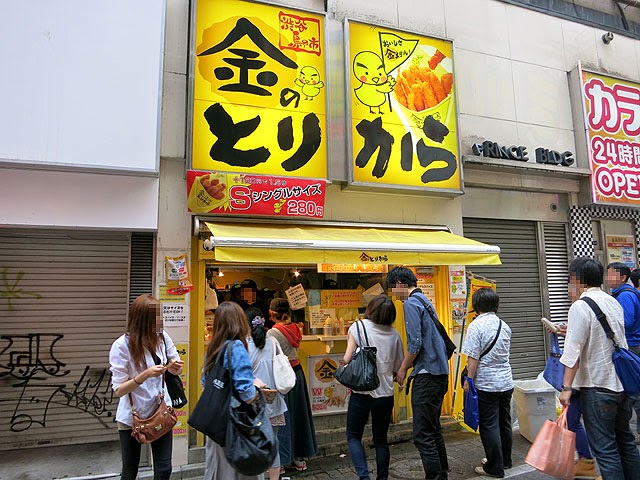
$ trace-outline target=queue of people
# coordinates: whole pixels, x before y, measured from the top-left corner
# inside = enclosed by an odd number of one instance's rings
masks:
[[[561,404],[569,407],[569,425],[576,433],[579,458],[576,473],[595,477],[595,460],[604,480],[634,480],[640,470],[640,457],[630,425],[633,405],[637,409],[639,399],[624,392],[610,357],[614,348],[588,304],[578,300],[589,296],[605,313],[619,345],[640,353],[640,293],[636,294],[640,274],[621,264],[609,264],[606,276],[613,295],[603,292],[604,267],[596,261],[585,257],[574,259],[569,268],[569,295],[572,302],[566,327],[560,327],[560,334],[566,335],[561,363],[566,367],[560,400]],[[406,353],[398,333],[392,326],[396,317],[395,304],[387,295],[378,295],[368,303],[364,319],[350,327],[343,362],[349,364],[362,341],[355,327],[365,328],[369,344],[377,348],[376,362],[379,387],[368,392],[352,392],[348,406],[346,431],[349,451],[358,479],[370,479],[362,438],[365,426],[371,415],[378,480],[388,479],[390,458],[387,436],[394,405],[393,382],[410,392],[413,411],[413,440],[423,464],[425,479],[447,480],[450,470],[439,418],[449,383],[449,350],[446,336],[431,302],[417,286],[417,278],[410,268],[397,267],[390,270],[386,279],[391,296],[402,300],[407,339]],[[221,301],[215,312],[215,325],[205,358],[203,377],[212,367],[220,351],[230,344],[232,355],[233,384],[242,401],[251,405],[259,396],[259,388],[270,394],[267,411],[280,448],[266,475],[275,480],[288,469],[306,470],[306,460],[318,453],[306,379],[297,354],[302,336],[298,325],[292,322],[288,301],[279,297],[270,301],[267,319],[259,305],[250,305],[245,296],[246,312],[236,301]],[[498,317],[499,296],[495,291],[484,287],[473,293],[472,306],[477,316],[469,326],[460,352],[468,357],[467,379],[473,379],[478,392],[479,432],[485,454],[474,471],[477,475],[500,478],[513,466],[510,405],[514,387],[509,358],[512,329]],[[114,391],[120,399],[117,415],[122,449],[122,479],[136,477],[141,448],[131,437],[131,406],[128,396],[142,413],[151,413],[153,400],[164,387],[160,379],[167,370],[178,375],[183,367],[171,338],[162,331],[158,300],[143,294],[131,306],[126,334],[114,342],[110,355]],[[223,448],[207,437],[205,479],[265,479],[264,475],[248,477],[237,472],[226,459]],[[287,357],[296,377],[295,385],[285,396],[276,390],[272,358],[277,344]],[[171,431],[151,444],[154,460],[154,479],[163,479],[171,476]],[[266,328],[270,319],[274,328]],[[464,389],[470,389],[466,379]]]

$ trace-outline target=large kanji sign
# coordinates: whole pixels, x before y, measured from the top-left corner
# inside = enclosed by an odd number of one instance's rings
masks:
[[[237,0],[202,0],[197,2],[195,51],[196,70],[194,74],[191,165],[194,169],[313,178],[326,178],[326,80],[324,60],[324,16],[279,7]]]
[[[622,204],[640,204],[640,85],[634,83],[582,70],[582,95],[586,122],[593,201],[597,203]]]

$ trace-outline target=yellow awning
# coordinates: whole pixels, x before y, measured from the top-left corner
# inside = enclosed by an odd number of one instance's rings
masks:
[[[292,264],[298,265],[324,263],[343,264],[366,263],[379,263],[393,265],[405,264],[414,266],[445,265],[500,265],[500,248],[479,242],[444,231],[351,227],[282,225],[268,224],[256,226],[242,223],[232,224],[205,222],[212,234],[215,259],[221,262]]]

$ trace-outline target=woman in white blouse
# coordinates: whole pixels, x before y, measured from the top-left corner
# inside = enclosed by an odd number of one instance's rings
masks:
[[[499,478],[504,477],[504,470],[512,467],[512,431],[510,405],[514,386],[509,358],[511,335],[511,328],[497,316],[499,297],[495,291],[489,288],[482,288],[473,293],[472,306],[478,316],[470,323],[464,341],[461,353],[468,356],[468,378],[473,379],[478,392],[480,436],[486,455],[482,465],[475,467],[476,474]],[[467,392],[470,386],[465,379],[464,388]]]
[[[122,458],[121,480],[136,480],[139,466],[141,446],[131,435],[133,422],[131,402],[142,418],[148,418],[158,406],[157,397],[162,391],[167,405],[172,404],[165,384],[163,392],[163,375],[167,370],[178,376],[182,371],[183,365],[172,340],[162,329],[162,320],[159,301],[147,293],[137,297],[131,305],[127,325],[127,332],[116,340],[112,345],[109,356],[113,388],[116,396],[120,398],[116,414],[116,421],[118,426]],[[172,431],[151,443],[153,458],[154,480],[167,480],[171,477]]]

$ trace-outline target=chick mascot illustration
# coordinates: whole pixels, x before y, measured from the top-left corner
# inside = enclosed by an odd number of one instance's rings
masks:
[[[360,86],[354,89],[355,94],[359,101],[370,107],[370,113],[377,113],[373,110],[377,108],[378,115],[382,113],[380,108],[387,100],[387,96],[394,88],[396,82],[394,78],[390,76],[385,72],[383,60],[378,54],[370,51],[361,51],[354,57],[353,66],[353,71],[356,78],[361,82]]]
[[[314,97],[318,96],[321,90],[324,86],[324,83],[320,80],[320,76],[316,68],[309,66],[303,66],[300,71],[299,77],[295,79],[294,83],[301,87],[301,91],[306,96],[305,100],[313,100]]]

